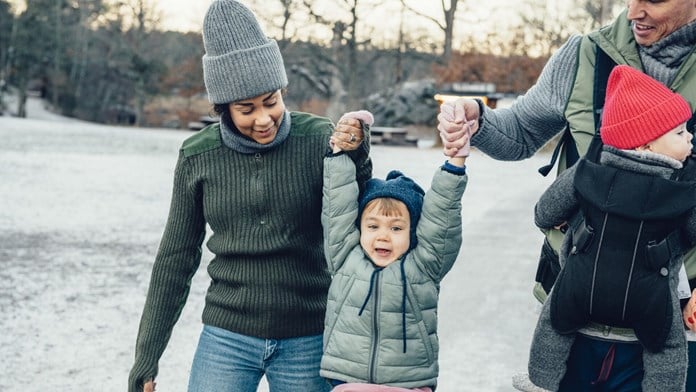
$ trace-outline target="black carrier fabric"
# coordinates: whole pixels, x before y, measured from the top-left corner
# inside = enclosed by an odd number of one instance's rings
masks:
[[[616,64],[600,47],[596,45],[593,87],[593,111],[595,123],[595,134],[589,146],[587,155],[595,157],[596,163],[603,144],[599,135],[599,130],[601,123],[601,116],[604,104],[607,84],[609,75]],[[548,240],[545,239],[541,250],[535,278],[536,282],[540,283],[544,291],[548,294],[553,286],[561,269],[557,255]],[[561,151],[565,150],[566,156],[566,167],[570,167],[580,159],[578,151],[568,124],[559,142],[554,149],[550,163],[537,170],[544,176],[548,175],[561,155]],[[686,125],[689,132],[696,133],[696,112]],[[696,155],[696,138],[694,138],[692,151]],[[690,172],[695,173],[696,169]],[[692,288],[696,287],[691,283]],[[692,166],[696,164],[692,162]]]
[[[574,182],[582,214],[580,221],[566,235],[571,236],[566,262],[555,283],[551,300],[551,319],[553,327],[561,334],[573,333],[591,321],[607,325],[634,329],[639,340],[649,351],[660,351],[669,332],[672,316],[672,300],[669,285],[669,267],[671,258],[680,256],[680,243],[677,228],[684,223],[685,214],[696,206],[696,187],[693,181],[683,181],[660,178],[597,164],[599,149],[596,139],[587,156],[579,161]],[[693,168],[693,162],[687,168]]]

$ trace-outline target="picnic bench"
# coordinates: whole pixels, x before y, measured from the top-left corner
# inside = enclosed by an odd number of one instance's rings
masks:
[[[371,143],[374,144],[403,145],[415,145],[418,139],[409,137],[407,130],[405,128],[395,127],[373,127],[370,129]]]

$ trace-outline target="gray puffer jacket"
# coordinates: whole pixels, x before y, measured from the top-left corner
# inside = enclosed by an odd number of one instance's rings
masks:
[[[325,252],[333,279],[329,290],[324,335],[324,353],[321,363],[321,375],[329,379],[351,382],[362,382],[410,388],[436,385],[438,373],[437,307],[440,282],[456,260],[461,244],[461,198],[467,183],[467,176],[454,174],[440,168],[436,171],[430,188],[425,195],[422,213],[416,231],[419,244],[403,257],[384,268],[375,267],[360,247],[360,233],[356,223],[358,211],[358,190],[353,162],[343,154],[324,158],[324,175],[322,222],[324,229]]]

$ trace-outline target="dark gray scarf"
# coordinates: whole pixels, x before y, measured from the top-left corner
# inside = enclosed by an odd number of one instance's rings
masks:
[[[285,141],[290,134],[291,122],[291,117],[289,111],[285,111],[277,132],[276,136],[273,141],[267,144],[261,144],[241,134],[233,124],[228,124],[226,120],[220,122],[220,130],[223,143],[228,147],[242,154],[253,154],[259,152],[266,152],[273,149]]]
[[[646,73],[662,83],[669,86],[677,73],[681,65],[688,55],[693,51],[696,44],[696,21],[692,21],[676,30],[652,45],[647,47],[639,46],[639,53]]]

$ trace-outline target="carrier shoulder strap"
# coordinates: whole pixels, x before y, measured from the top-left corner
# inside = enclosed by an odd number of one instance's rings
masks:
[[[591,142],[587,153],[598,154],[601,150],[601,139],[599,139],[599,132],[607,85],[609,75],[616,64],[600,47],[596,45],[595,50],[594,84],[593,85],[593,110],[595,129],[595,135]],[[550,163],[538,169],[539,173],[546,176],[555,165],[561,152],[565,147],[567,167],[572,166],[580,157],[568,123],[566,126],[561,137],[552,154]]]

